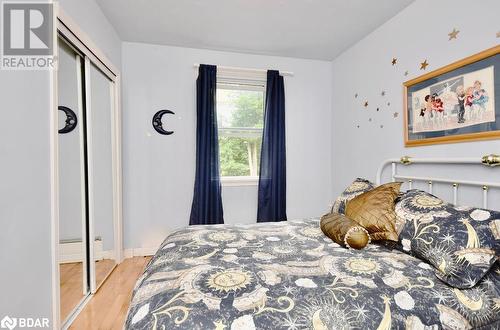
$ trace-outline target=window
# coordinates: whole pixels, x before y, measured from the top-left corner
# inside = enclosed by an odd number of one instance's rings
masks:
[[[265,83],[222,79],[218,77],[217,92],[217,106],[220,166],[220,172],[223,183],[257,183],[259,172],[263,125]]]

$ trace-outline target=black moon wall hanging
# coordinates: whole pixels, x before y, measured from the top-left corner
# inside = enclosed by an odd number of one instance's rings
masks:
[[[169,110],[161,110],[157,112],[156,112],[154,116],[153,115],[152,124],[154,129],[159,133],[163,135],[170,135],[174,133],[173,131],[168,131],[164,129],[162,123],[162,119],[163,115],[168,114],[175,114],[173,111]]]
[[[64,134],[68,133],[72,131],[76,128],[78,120],[76,115],[74,111],[67,107],[63,106],[58,106],[58,110],[62,111],[66,114],[65,126],[57,131],[60,134]]]

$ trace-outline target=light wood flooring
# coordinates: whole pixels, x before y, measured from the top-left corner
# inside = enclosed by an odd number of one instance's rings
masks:
[[[96,281],[97,286],[99,286],[116,264],[115,260],[109,259],[104,259],[96,261],[95,269]]]
[[[140,276],[150,257],[135,257],[133,258],[125,259],[122,263],[118,265],[77,317],[69,329],[123,329],[124,324],[133,288],[138,277]]]
[[[83,263],[79,262],[71,263],[60,264],[60,292],[61,320],[65,320],[70,313],[84,296],[82,285],[83,287],[82,271]]]
[[[60,264],[60,290],[61,320],[65,320],[76,306],[84,297],[83,288],[83,263],[79,262],[69,263]],[[109,273],[115,265],[115,261],[110,259],[105,259],[96,261],[95,272],[96,270],[96,282],[98,286]]]

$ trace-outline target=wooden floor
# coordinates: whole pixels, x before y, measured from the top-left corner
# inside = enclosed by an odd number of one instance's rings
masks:
[[[61,320],[65,320],[70,313],[75,307],[84,297],[83,292],[83,263],[79,262],[69,263],[60,264],[60,292]]]
[[[97,292],[87,304],[70,327],[70,329],[123,329],[123,327],[133,288],[137,279],[141,274],[150,257],[133,257],[135,258],[126,259],[119,265],[114,270]]]
[[[83,288],[83,262],[75,262],[73,263],[68,263],[60,264],[60,292],[61,320],[65,320],[84,297]],[[115,265],[115,261],[110,259],[97,260],[95,267],[97,285],[99,285],[109,273]]]
[[[95,268],[96,285],[99,286],[116,264],[116,261],[112,259],[104,259],[96,261]]]

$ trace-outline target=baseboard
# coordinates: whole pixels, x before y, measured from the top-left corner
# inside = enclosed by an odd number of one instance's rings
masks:
[[[70,243],[59,244],[60,254],[59,263],[65,263],[80,262],[83,260],[82,249],[82,242],[70,242]],[[123,254],[124,258],[138,257],[145,256],[153,256],[159,248],[157,247],[140,247],[142,248],[124,249]],[[95,260],[110,259],[114,259],[114,251],[112,250],[107,251],[102,249],[102,242],[99,240],[95,240],[94,246]]]
[[[156,252],[159,249],[156,247],[140,247],[142,248],[125,249],[124,252],[124,258],[138,257],[143,256],[153,256]]]
[[[84,258],[82,242],[74,241],[76,242],[64,242],[59,244],[59,264],[68,263],[81,262]],[[95,260],[110,259],[114,259],[114,250],[103,250],[103,245],[101,240],[96,240],[94,243],[94,252]]]

